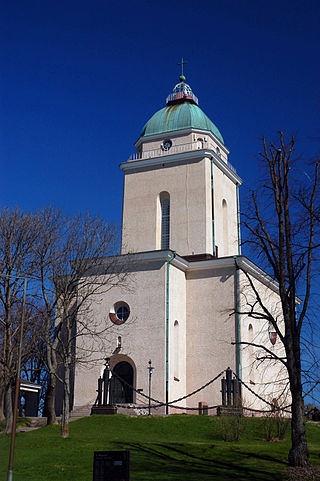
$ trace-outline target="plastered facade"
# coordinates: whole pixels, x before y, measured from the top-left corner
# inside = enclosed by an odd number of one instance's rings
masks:
[[[102,374],[105,357],[110,357],[112,369],[118,362],[125,361],[134,367],[134,388],[142,390],[144,394],[148,394],[148,362],[151,358],[154,369],[152,380],[152,398],[165,402],[167,386],[169,401],[175,400],[195,390],[229,367],[261,396],[272,401],[283,388],[283,365],[257,361],[261,351],[246,345],[240,345],[240,364],[238,357],[239,341],[262,344],[282,355],[283,350],[278,340],[274,346],[270,343],[268,326],[264,321],[257,322],[244,314],[240,315],[240,340],[238,336],[238,319],[235,313],[237,300],[237,282],[239,282],[239,294],[240,310],[245,313],[253,297],[246,277],[241,270],[237,281],[235,259],[231,257],[200,262],[189,262],[171,251],[153,251],[132,256],[133,268],[130,291],[114,288],[102,296],[100,302],[92,305],[92,316],[101,321],[101,328],[106,327],[104,338],[97,341],[96,351],[100,351],[100,360],[92,362],[88,358],[85,366],[79,365],[76,370],[74,401],[75,406],[93,403],[96,395],[97,378]],[[197,408],[199,401],[212,407],[221,404],[220,379],[202,391],[175,404],[180,407]],[[267,307],[273,311],[278,309],[279,296],[267,284],[252,277],[260,296]],[[130,307],[130,317],[123,325],[114,325],[108,314],[119,301],[125,301]],[[269,407],[243,388],[242,393],[244,406],[262,410]],[[134,393],[133,402],[142,405],[147,405],[147,399]],[[250,340],[249,325],[253,326],[253,333]],[[162,407],[155,411],[163,414],[166,410]],[[169,408],[168,412],[177,412],[175,408]],[[117,347],[121,335],[121,349]],[[168,377],[165,371],[168,364]]]
[[[159,232],[161,223],[161,214],[159,206],[159,197],[162,192],[168,193],[170,197],[170,248],[182,255],[215,254],[217,245],[220,256],[236,255],[239,251],[238,226],[237,182],[224,173],[212,160],[217,157],[213,151],[200,150],[195,152],[189,152],[185,154],[175,162],[168,162],[168,158],[163,158],[163,162],[156,165],[150,164],[148,160],[137,162],[131,162],[130,169],[125,169],[123,214],[122,225],[122,253],[153,250],[161,248]]]
[[[254,274],[253,281],[261,297],[270,309],[278,309],[279,300],[276,288],[259,268],[239,254],[239,208],[237,200],[240,178],[228,162],[228,149],[210,132],[191,129],[140,138],[136,143],[138,157],[121,164],[124,175],[121,261],[130,272],[130,288],[115,287],[102,294],[99,302],[92,303],[92,318],[101,325],[102,335],[96,340],[92,355],[85,364],[77,365],[75,374],[74,405],[80,406],[93,403],[96,397],[97,381],[104,367],[104,358],[109,357],[112,370],[121,362],[127,362],[133,369],[133,402],[144,406],[148,402],[140,393],[148,394],[148,360],[152,361],[153,368],[151,397],[161,402],[180,398],[192,392],[229,367],[262,396],[275,397],[273,383],[283,377],[282,365],[259,362],[256,348],[243,345],[238,342],[256,342],[282,352],[278,341],[273,347],[270,342],[268,324],[248,318],[246,302],[252,298],[246,276],[237,267],[237,262]],[[176,406],[182,408],[197,408],[199,402],[212,406],[221,404],[220,379],[193,396],[177,402]],[[170,202],[169,237],[169,248],[162,248],[162,209],[160,199],[160,193],[165,193]],[[115,324],[109,314],[114,314],[118,303],[125,303],[130,309],[129,318],[121,325]],[[265,409],[265,405],[243,389],[243,399],[248,408]],[[168,152],[162,148],[165,139],[172,139],[172,146]],[[78,342],[77,350],[89,347],[87,339]],[[156,412],[165,414],[165,407],[161,406]],[[177,412],[175,408],[168,407],[168,413]]]
[[[257,346],[265,346],[270,352],[270,354],[274,354],[279,358],[285,359],[285,352],[284,347],[277,335],[275,345],[270,340],[270,336],[274,329],[265,319],[253,319],[250,315],[246,314],[252,310],[256,313],[264,311],[257,301],[257,298],[244,272],[240,271],[240,310],[244,313],[241,317],[241,341],[249,345],[242,344],[241,353],[241,357],[242,375],[252,389],[264,399],[271,403],[273,400],[277,400],[278,404],[283,407],[290,404],[290,395],[287,388],[288,384],[287,372],[285,366],[281,362],[274,359],[267,359],[268,354],[265,350]],[[281,315],[281,303],[279,295],[268,283],[263,283],[251,275],[250,278],[264,306],[278,322],[279,331],[284,332],[284,324]],[[249,390],[243,389],[242,395],[245,406],[252,408],[264,410],[270,409],[270,406],[256,398]]]
[[[235,350],[231,345],[235,335],[235,325],[234,316],[229,317],[234,307],[234,267],[225,268],[213,267],[209,269],[190,270],[187,275],[187,345],[188,349],[187,368],[188,373],[187,382],[187,392],[191,392],[207,382],[228,367],[236,371]],[[200,402],[206,402],[209,406],[221,404],[220,379],[203,391],[197,394],[188,400],[189,407],[195,406]]]
[[[212,252],[211,210],[210,184],[207,179],[210,168],[208,160],[204,158],[197,162],[193,162],[161,169],[149,170],[126,175],[125,180],[125,196],[123,212],[123,241],[126,251],[136,252],[160,249],[159,241],[157,235],[161,221],[158,207],[160,192],[168,192],[170,196],[170,247],[183,255],[187,255]]]
[[[101,375],[106,357],[111,357],[111,367],[115,366],[117,362],[126,361],[134,367],[134,382],[137,389],[143,389],[146,394],[148,375],[147,366],[150,358],[157,374],[157,382],[154,387],[153,393],[155,397],[163,399],[163,395],[165,383],[163,367],[165,363],[165,326],[164,322],[165,314],[165,266],[163,261],[152,260],[148,262],[141,262],[135,265],[135,272],[131,274],[130,289],[124,291],[119,287],[112,288],[109,292],[104,293],[100,302],[92,305],[93,317],[100,320],[102,329],[106,329],[103,335],[96,342],[96,346],[100,353],[93,353],[91,361],[87,360],[86,365],[78,367],[75,378],[75,388],[74,401],[75,407],[90,403],[96,397],[97,379]],[[120,300],[130,305],[130,315],[127,321],[121,325],[116,325],[111,322],[109,314]],[[121,335],[121,349],[118,349],[118,339]],[[93,357],[99,357],[100,361],[92,362]],[[137,401],[135,393],[133,401]]]

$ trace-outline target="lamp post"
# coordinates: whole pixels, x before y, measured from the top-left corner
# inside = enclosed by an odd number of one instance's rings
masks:
[[[151,378],[153,371],[152,363],[150,359],[148,363],[149,364],[148,368],[149,372],[149,397],[148,414],[150,417],[151,413]]]
[[[23,277],[24,283],[23,297],[21,319],[20,332],[20,336],[18,352],[18,356],[16,377],[15,390],[14,402],[13,413],[13,418],[11,430],[11,439],[10,448],[9,463],[7,477],[7,481],[12,481],[13,477],[13,465],[14,453],[15,437],[17,417],[18,405],[20,385],[21,357],[22,353],[23,331],[24,327],[25,309],[26,297],[27,283],[27,279]],[[2,320],[1,320],[4,325],[7,324]],[[8,276],[0,276],[3,277],[10,277]]]
[[[110,391],[109,393],[110,383],[109,379],[110,373],[110,358],[106,357],[108,358],[105,358],[106,363],[105,364],[105,368],[103,374],[103,406],[107,406],[110,402]]]

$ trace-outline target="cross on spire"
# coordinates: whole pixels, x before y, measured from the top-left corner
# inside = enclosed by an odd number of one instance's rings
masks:
[[[187,63],[187,62],[184,61],[182,57],[180,64],[179,62],[178,65],[181,66],[181,70],[180,81],[183,82],[185,81],[185,77],[183,71],[183,65]]]

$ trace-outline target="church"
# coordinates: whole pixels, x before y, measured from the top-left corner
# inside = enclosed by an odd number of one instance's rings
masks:
[[[254,301],[253,285],[269,308],[276,311],[279,306],[278,286],[262,269],[241,253],[239,191],[242,180],[228,159],[229,151],[218,128],[201,109],[197,98],[182,72],[179,81],[165,100],[167,105],[152,115],[143,128],[135,144],[136,153],[120,165],[124,176],[121,254],[118,260],[130,271],[131,289],[113,288],[103,294],[99,303],[93,306],[93,315],[105,328],[105,348],[100,354],[101,361],[91,366],[80,364],[75,368],[73,408],[94,404],[97,394],[97,381],[104,368],[104,358],[110,358],[110,368],[117,376],[110,393],[109,404],[146,406],[149,387],[149,359],[153,366],[151,397],[163,404],[152,411],[161,414],[196,411],[199,404],[210,407],[221,404],[221,378],[191,396],[186,396],[204,385],[229,367],[252,391],[242,388],[242,403],[245,407],[264,410],[271,408],[252,392],[271,402],[284,386],[276,387],[284,376],[282,369],[276,362],[261,361],[257,346],[264,345],[271,351],[283,352],[282,347],[266,321],[253,319],[247,314]],[[214,408],[208,413],[216,414]]]

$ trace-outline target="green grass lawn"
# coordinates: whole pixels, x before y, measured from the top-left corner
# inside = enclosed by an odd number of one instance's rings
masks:
[[[223,442],[220,419],[216,417],[177,415],[166,417],[128,417],[121,415],[113,416],[93,416],[70,423],[70,436],[67,440],[60,437],[59,426],[48,426],[31,432],[17,433],[13,481],[92,481],[93,454],[95,450],[116,450],[129,449],[131,458],[131,481],[208,481],[212,480],[281,481],[284,468],[287,466],[287,456],[290,444],[289,440],[278,442],[264,442],[263,420],[256,418],[245,418],[245,427],[239,442]],[[307,424],[307,430],[311,461],[315,464],[320,464],[320,424]],[[0,439],[0,481],[6,479],[10,438],[2,433]]]

